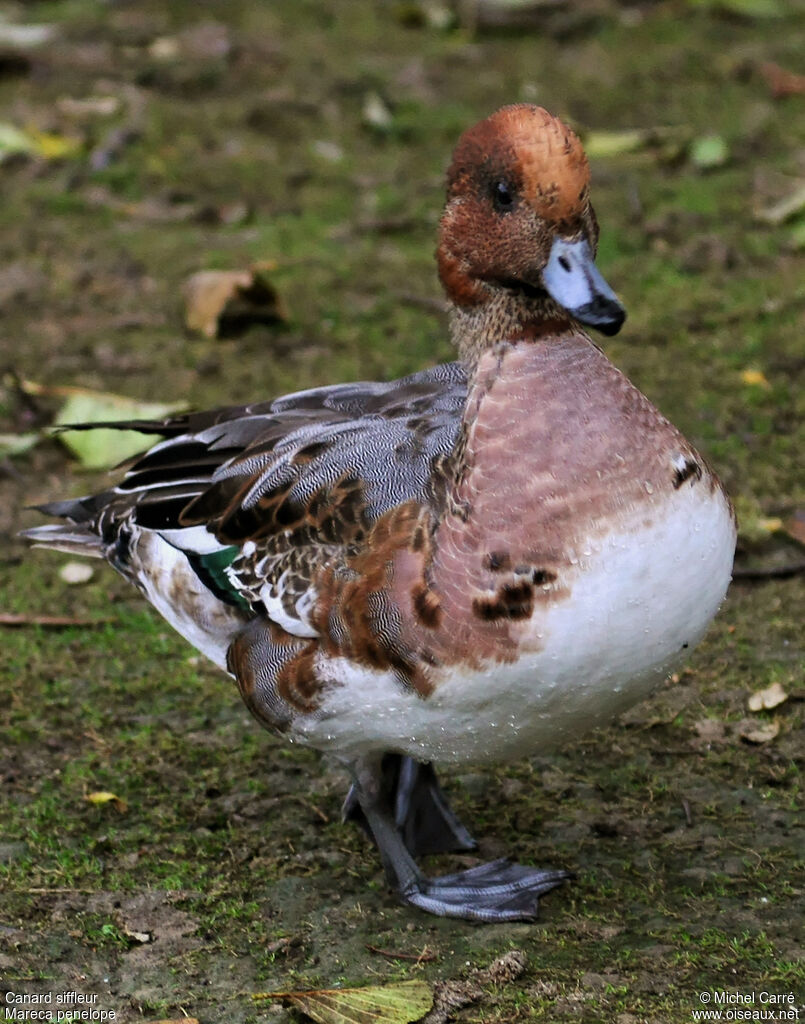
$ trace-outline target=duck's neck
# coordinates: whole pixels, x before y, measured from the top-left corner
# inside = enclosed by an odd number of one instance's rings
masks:
[[[485,300],[477,304],[467,305],[451,304],[450,323],[453,341],[472,379],[476,371],[482,354],[504,343],[513,343],[524,340],[534,341],[541,337],[571,329],[573,324],[566,311],[547,294],[534,289],[508,288],[487,286]]]
[[[523,363],[532,363],[528,353],[552,336],[557,338],[574,333],[575,324],[564,310],[545,293],[483,286],[488,299],[475,304],[451,304],[450,323],[453,340],[467,372],[468,390],[460,430],[443,478],[445,503],[455,512],[462,486],[470,471],[471,437],[482,409],[496,384],[498,393],[505,394],[508,387],[515,394],[538,383],[540,372],[531,365],[525,373]],[[523,350],[520,357],[513,359],[506,357],[516,347]],[[527,400],[523,408],[526,414],[531,405]]]

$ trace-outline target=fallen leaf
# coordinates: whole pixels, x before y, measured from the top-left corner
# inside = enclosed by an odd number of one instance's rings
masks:
[[[76,155],[82,149],[82,141],[75,137],[43,132],[31,128],[28,133],[32,141],[34,153],[49,160],[57,160],[66,158]]]
[[[180,45],[178,40],[174,37],[157,37],[148,47],[148,52],[151,57],[160,61],[172,61],[178,58],[180,54]]]
[[[753,744],[761,745],[767,743],[776,738],[780,730],[780,724],[776,721],[772,721],[764,723],[759,723],[750,719],[741,721],[737,726],[738,735],[743,739]]]
[[[128,806],[126,802],[115,794],[108,791],[98,791],[87,794],[85,798],[88,801],[96,805],[103,805],[107,803],[112,803],[116,810],[122,813],[128,811]]]
[[[57,32],[56,25],[47,23],[33,24],[12,24],[0,19],[0,45],[8,46],[18,49],[29,49],[38,47],[54,38]]]
[[[432,1006],[433,998],[430,987],[424,982],[416,980],[394,984],[342,989],[260,993],[253,996],[254,1000],[271,999],[285,999],[319,1024],[409,1024],[422,1018]]]
[[[631,129],[620,131],[600,131],[587,133],[584,138],[584,146],[587,156],[592,159],[612,157],[635,152],[647,146],[652,138],[652,132],[641,129]]]
[[[42,132],[35,129],[24,130],[12,124],[0,122],[0,162],[11,156],[23,154],[42,157],[50,161],[72,156],[81,151],[82,143],[78,138]]]
[[[320,139],[313,142],[311,147],[316,155],[330,163],[337,163],[343,160],[345,154],[341,146],[331,140]]]
[[[185,323],[189,330],[198,332],[210,338],[233,337],[243,332],[252,323],[276,323],[286,319],[286,313],[276,290],[268,278],[267,272],[274,269],[274,263],[265,262],[243,271],[201,271],[191,276],[185,283],[183,290],[185,302]]]
[[[773,62],[767,62],[760,65],[759,69],[771,92],[773,98],[779,99],[794,95],[805,94],[805,75],[797,74],[787,70]]]
[[[124,923],[121,926],[121,930],[126,937],[139,944],[146,944],[151,942],[153,938],[152,934],[149,932],[133,930]]]
[[[0,123],[0,162],[10,156],[20,154],[33,153],[34,147],[31,138],[24,132],[12,124]]]
[[[768,687],[762,690],[756,691],[749,697],[748,704],[749,710],[755,712],[771,709],[779,705],[788,699],[788,695],[779,682],[775,682]]]
[[[380,132],[387,132],[393,124],[393,116],[387,104],[377,92],[371,92],[366,95],[363,103],[362,116],[364,122],[367,126]]]
[[[805,510],[798,510],[791,516],[782,522],[782,527],[783,531],[796,542],[805,546]]]
[[[722,166],[729,160],[729,150],[723,137],[716,135],[706,135],[693,140],[690,146],[690,158],[693,165],[701,170],[707,170]]]
[[[59,576],[63,581],[69,585],[80,585],[89,581],[92,577],[94,573],[93,567],[89,563],[83,562],[70,561],[64,564],[59,571]]]
[[[41,438],[40,433],[27,433],[25,434],[0,434],[0,457],[17,456],[25,453],[31,449],[38,443]]]
[[[758,386],[767,391],[772,389],[771,385],[765,376],[762,371],[752,368],[741,371],[741,379],[744,384],[752,386]]]
[[[738,521],[739,535],[742,545],[749,548],[765,545],[771,536],[779,531],[783,525],[782,518],[771,516],[766,516],[758,502],[751,495],[735,495],[734,504]]]
[[[774,226],[780,225],[792,219],[805,211],[805,182],[798,185],[796,189],[787,196],[770,206],[758,211],[756,215],[757,219]]]
[[[145,419],[160,419],[186,407],[186,403],[161,403],[141,402],[124,396],[76,387],[46,387],[26,380],[21,386],[27,394],[65,397],[65,401],[54,420],[55,427],[74,425]],[[91,469],[111,468],[141,451],[148,445],[141,434],[135,431],[106,428],[86,430],[57,429],[54,434],[79,460],[84,468]]]

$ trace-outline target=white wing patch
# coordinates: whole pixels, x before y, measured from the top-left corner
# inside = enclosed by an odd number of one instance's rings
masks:
[[[283,601],[284,591],[289,575],[287,570],[274,582],[267,582],[260,589],[259,596],[265,607],[268,617],[292,635],[309,638],[316,638],[320,634],[309,621],[309,616],[317,600],[316,590],[311,585],[293,605],[295,615],[290,614]]]

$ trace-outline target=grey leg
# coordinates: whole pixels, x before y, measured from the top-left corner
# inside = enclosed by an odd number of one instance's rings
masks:
[[[408,849],[395,819],[394,804],[385,782],[381,757],[361,759],[352,766],[354,781],[352,792],[361,809],[366,826],[377,844],[389,883],[405,902],[436,915],[491,922],[533,919],[537,916],[538,896],[558,886],[571,875],[566,871],[539,870],[501,859],[447,876],[428,878],[422,873]]]
[[[438,783],[435,771],[430,764],[422,763],[403,755],[388,753],[382,756],[380,788],[384,798],[394,810],[394,820],[408,850],[415,857],[429,854],[458,851],[471,851],[477,848],[475,841],[452,810]],[[371,836],[354,784],[348,794],[342,811],[344,820],[354,820]]]

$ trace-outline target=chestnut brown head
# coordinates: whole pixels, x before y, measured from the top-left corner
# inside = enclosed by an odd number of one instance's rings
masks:
[[[544,294],[580,321],[608,333],[616,333],[626,316],[621,305],[594,265],[599,230],[589,198],[589,165],[578,137],[560,121],[538,106],[521,104],[504,107],[463,134],[456,147],[448,173],[446,206],[441,222],[438,262],[441,280],[452,303],[469,308],[486,302],[500,289],[519,290],[533,297]]]

